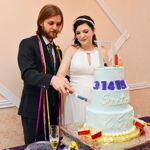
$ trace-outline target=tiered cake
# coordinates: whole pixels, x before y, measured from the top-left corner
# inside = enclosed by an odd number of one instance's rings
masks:
[[[102,68],[96,68],[94,72],[94,80],[95,78],[94,85],[92,91],[92,96],[88,104],[86,111],[86,125],[92,129],[96,129],[100,131],[101,131],[103,136],[120,136],[129,134],[134,132],[136,129],[134,125],[134,112],[133,107],[129,105],[129,91],[128,87],[124,78],[124,68],[122,67],[104,67]]]

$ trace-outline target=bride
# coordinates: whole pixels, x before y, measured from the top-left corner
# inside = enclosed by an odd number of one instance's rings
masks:
[[[93,73],[95,67],[103,67],[104,65],[102,57],[99,49],[98,48],[96,41],[95,28],[95,24],[92,18],[88,16],[84,15],[85,16],[80,16],[75,20],[73,24],[74,37],[74,44],[67,49],[64,56],[61,64],[57,74],[59,76],[66,76],[68,73],[70,78],[70,83],[73,87],[75,92],[73,94],[69,94],[66,98],[64,102],[64,121],[62,121],[66,124],[72,123],[85,122],[86,116],[85,111],[86,113],[86,108],[87,102],[83,101],[76,97],[76,94],[80,95],[87,98],[89,101],[90,99],[90,95],[91,89],[93,85],[94,80]]]

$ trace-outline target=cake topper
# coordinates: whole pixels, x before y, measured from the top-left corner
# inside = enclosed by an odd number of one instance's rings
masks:
[[[122,59],[119,54],[115,54],[114,57],[114,61],[113,59],[114,63],[113,63],[115,67],[118,67],[123,66]]]

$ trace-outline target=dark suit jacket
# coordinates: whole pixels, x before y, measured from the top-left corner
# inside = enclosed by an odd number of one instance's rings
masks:
[[[19,109],[18,114],[25,117],[30,118],[36,119],[37,117],[38,107],[40,92],[41,87],[48,89],[49,104],[50,110],[54,110],[53,109],[54,106],[57,113],[52,114],[53,112],[54,111],[50,112],[50,116],[52,120],[54,116],[55,117],[58,117],[58,113],[59,107],[58,109],[59,101],[59,94],[51,85],[50,87],[50,83],[52,76],[57,73],[55,72],[54,72],[47,48],[45,43],[41,37],[41,39],[43,46],[46,64],[47,68],[46,70],[47,74],[42,73],[42,65],[40,51],[38,43],[37,38],[36,36],[32,36],[32,37],[22,40],[19,46],[18,60],[18,64],[21,72],[21,77],[23,81],[24,84],[22,94],[20,105]],[[56,51],[56,47],[54,43],[55,54],[56,64],[56,72],[58,69],[60,64],[60,60],[57,52]],[[60,50],[60,54],[62,57],[62,54]]]

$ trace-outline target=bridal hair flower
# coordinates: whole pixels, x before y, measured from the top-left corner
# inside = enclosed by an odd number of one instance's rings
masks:
[[[95,26],[94,22],[88,19],[84,18],[80,18],[76,19],[73,23],[73,25],[78,21],[85,21],[90,23],[94,26]]]

